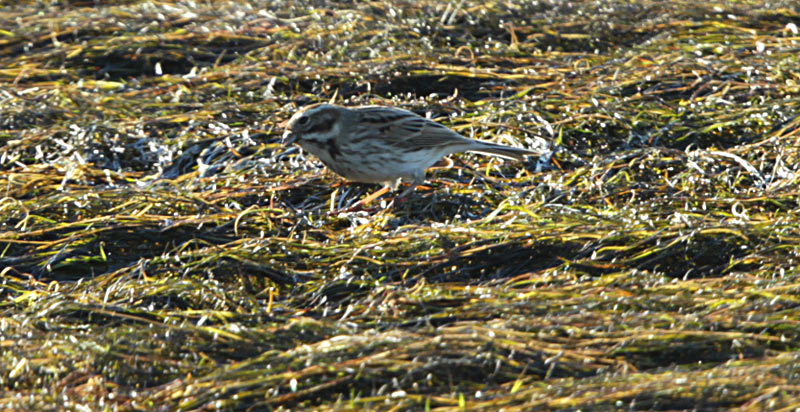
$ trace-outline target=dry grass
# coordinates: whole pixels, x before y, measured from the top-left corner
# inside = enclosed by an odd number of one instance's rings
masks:
[[[243,3],[137,2],[6,2],[0,13],[0,272],[0,408],[51,410],[507,410],[793,410],[800,407],[797,358],[800,342],[800,61],[800,9],[795,2],[520,1],[319,2],[311,0]],[[522,165],[474,155],[458,156],[454,167],[430,171],[428,184],[400,207],[331,215],[375,191],[376,186],[347,184],[300,151],[280,145],[280,124],[302,104],[333,99],[339,104],[387,104],[429,113],[468,136],[548,150],[546,155]]]

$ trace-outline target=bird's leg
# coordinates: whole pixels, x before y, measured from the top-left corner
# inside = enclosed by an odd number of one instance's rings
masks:
[[[416,173],[412,176],[408,177],[405,177],[406,180],[410,180],[410,184],[408,188],[407,188],[393,199],[387,207],[390,208],[397,204],[404,202],[407,200],[411,193],[413,193],[416,187],[424,183],[425,177],[425,172],[423,169],[420,173]],[[399,184],[399,178],[398,181]]]
[[[407,196],[414,191],[414,190],[418,185],[418,183],[414,182],[412,182],[409,186],[408,188],[407,188],[398,195],[394,199],[400,201],[406,200]]]
[[[390,186],[386,186],[381,189],[367,196],[363,199],[348,207],[343,208],[329,211],[326,215],[337,215],[340,213],[347,213],[359,211],[364,210],[369,212],[373,209],[365,209],[365,206],[386,193],[390,190]]]

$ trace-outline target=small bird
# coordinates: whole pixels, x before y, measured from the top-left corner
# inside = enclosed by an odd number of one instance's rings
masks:
[[[522,161],[526,155],[540,155],[534,151],[467,138],[436,122],[403,109],[380,106],[345,107],[329,104],[315,104],[303,108],[293,115],[286,124],[283,140],[285,145],[296,143],[306,151],[318,157],[331,170],[349,180],[366,183],[382,183],[394,190],[402,179],[412,185],[397,197],[402,198],[425,180],[425,171],[447,155],[460,152],[474,152]]]

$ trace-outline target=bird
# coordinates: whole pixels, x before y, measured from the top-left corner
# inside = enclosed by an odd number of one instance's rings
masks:
[[[463,152],[473,152],[497,156],[511,160],[524,161],[525,156],[535,156],[541,154],[531,150],[467,138],[439,123],[404,109],[385,106],[367,106],[347,107],[325,103],[318,103],[301,108],[286,122],[283,137],[283,145],[297,144],[305,151],[317,156],[330,170],[351,181],[366,183],[381,183],[396,191],[401,180],[411,185],[397,197],[403,198],[424,182],[426,170],[447,155]]]

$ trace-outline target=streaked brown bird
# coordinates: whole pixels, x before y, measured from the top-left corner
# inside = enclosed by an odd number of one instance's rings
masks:
[[[395,190],[402,179],[412,185],[398,196],[403,197],[425,181],[425,171],[447,155],[460,152],[476,152],[521,161],[528,155],[540,155],[531,150],[481,141],[464,137],[445,126],[404,109],[378,106],[345,107],[329,104],[315,104],[304,108],[293,115],[287,123],[284,135],[284,144],[296,143],[306,151],[316,156],[331,170],[349,180],[368,183],[383,183]]]

